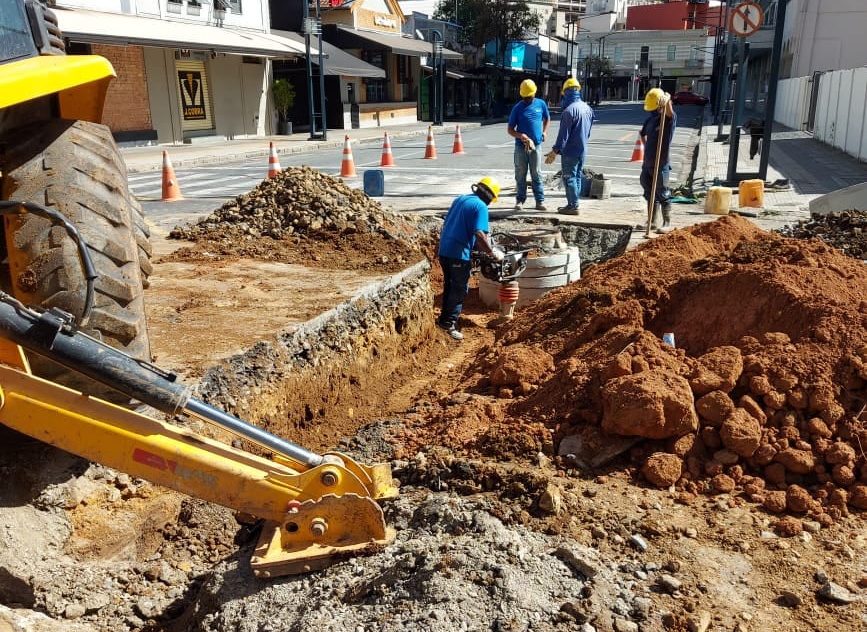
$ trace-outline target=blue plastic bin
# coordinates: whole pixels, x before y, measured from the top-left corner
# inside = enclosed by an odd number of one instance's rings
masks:
[[[363,177],[363,188],[365,193],[371,197],[380,197],[384,195],[384,172],[380,169],[376,169],[372,170],[365,170]]]

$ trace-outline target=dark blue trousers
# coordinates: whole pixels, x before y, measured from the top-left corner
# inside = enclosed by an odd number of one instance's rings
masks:
[[[439,256],[444,278],[443,285],[442,310],[437,323],[448,329],[456,324],[461,312],[463,301],[468,291],[469,279],[471,275],[471,261],[447,257]]]

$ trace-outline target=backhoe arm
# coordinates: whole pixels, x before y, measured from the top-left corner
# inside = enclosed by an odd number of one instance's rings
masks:
[[[257,575],[266,577],[307,571],[326,566],[334,557],[392,541],[395,532],[387,528],[379,502],[396,496],[388,465],[364,466],[341,454],[317,455],[189,397],[189,391],[172,376],[78,332],[62,312],[37,313],[0,292],[0,381],[0,423],[69,452],[190,495],[264,518],[268,523],[251,564]],[[275,451],[275,461],[255,455],[168,423],[162,422],[33,376],[18,345],[63,364],[168,413],[188,412]]]

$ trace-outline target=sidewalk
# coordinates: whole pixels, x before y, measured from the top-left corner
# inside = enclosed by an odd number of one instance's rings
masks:
[[[186,168],[208,164],[216,164],[268,156],[270,141],[274,142],[278,155],[312,152],[325,148],[343,147],[345,136],[349,136],[353,144],[381,143],[386,131],[392,140],[426,136],[429,124],[421,122],[415,124],[347,130],[328,130],[328,141],[309,141],[307,132],[284,136],[273,136],[234,140],[214,139],[198,139],[189,144],[168,144],[139,147],[119,148],[129,174],[162,170],[162,151],[167,151],[175,168]],[[470,121],[466,122],[451,122],[432,128],[435,135],[453,135],[458,124],[463,131],[478,128],[489,122]],[[499,123],[500,119],[494,119],[490,122]]]
[[[815,139],[808,133],[791,130],[782,126],[775,126],[772,138],[770,157],[766,183],[786,178],[792,187],[788,190],[764,192],[764,208],[743,209],[744,214],[754,213],[753,221],[763,229],[771,230],[809,218],[809,202],[823,194],[858,183],[867,181],[867,165],[848,155]],[[726,180],[730,145],[715,141],[718,129],[706,118],[701,135],[695,175],[696,182],[710,187],[715,178]],[[743,135],[739,149],[739,165],[758,165],[758,156],[753,160],[749,159],[749,138]],[[738,210],[738,193],[733,189],[732,210]]]

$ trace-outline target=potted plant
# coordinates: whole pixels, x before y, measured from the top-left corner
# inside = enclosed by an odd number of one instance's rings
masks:
[[[288,119],[289,110],[292,108],[296,94],[293,86],[287,79],[277,79],[273,82],[272,91],[275,105],[278,115],[278,133],[281,135],[290,135],[292,132],[292,126]]]

